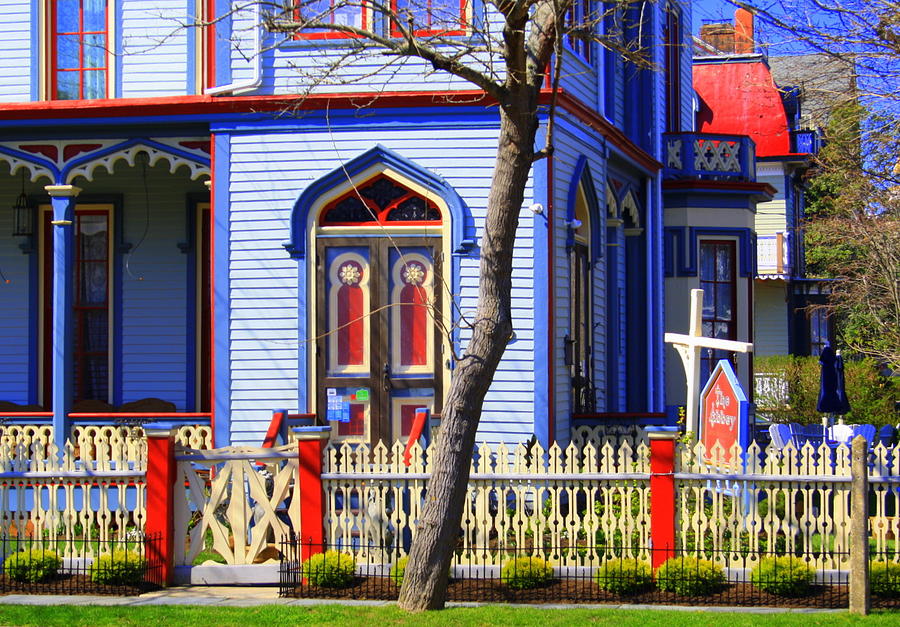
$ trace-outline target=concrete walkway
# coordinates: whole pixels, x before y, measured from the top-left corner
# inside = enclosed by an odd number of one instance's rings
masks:
[[[28,605],[121,606],[180,605],[248,607],[265,605],[305,606],[331,604],[350,606],[369,606],[392,605],[393,601],[377,601],[334,599],[294,599],[278,598],[278,587],[258,586],[177,586],[131,597],[73,595],[10,595],[0,596],[0,604]],[[631,605],[547,604],[543,605],[523,604],[523,607],[551,609],[585,609],[608,610],[612,609],[698,611],[717,613],[731,612],[761,614],[788,613],[839,613],[847,610],[832,610],[797,608],[759,607],[703,607],[656,605]],[[447,603],[448,607],[465,607],[481,605],[474,603]]]

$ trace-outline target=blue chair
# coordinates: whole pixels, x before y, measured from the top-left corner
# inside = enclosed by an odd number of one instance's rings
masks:
[[[870,446],[874,443],[876,434],[876,429],[871,423],[854,426],[851,441],[861,434],[863,436],[869,446]]]
[[[892,425],[884,425],[878,432],[878,443],[879,443],[885,446],[892,446],[896,445],[898,432],[896,427]]]
[[[790,426],[786,424],[771,424],[769,427],[769,432],[771,441],[774,446],[779,449],[783,449],[791,440],[791,433]]]
[[[804,437],[810,444],[817,448],[822,444],[825,439],[825,427],[821,424],[812,424],[803,426]]]

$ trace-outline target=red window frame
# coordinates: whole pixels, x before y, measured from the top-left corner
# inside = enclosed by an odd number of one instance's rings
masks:
[[[681,15],[674,6],[668,6],[665,12],[666,18],[664,36],[664,67],[666,91],[666,132],[681,132],[681,89],[682,85],[681,72],[682,31]]]
[[[108,365],[106,370],[106,386],[107,398],[94,399],[84,397],[87,358],[105,355],[108,364],[112,345],[112,337],[109,331],[109,310],[111,287],[110,257],[112,244],[112,213],[109,208],[93,209],[75,209],[75,241],[73,261],[73,292],[72,313],[74,328],[73,367],[74,372],[73,387],[74,400],[101,400],[107,403],[111,395],[112,373]],[[47,405],[52,395],[52,317],[53,245],[53,233],[50,223],[52,219],[52,210],[45,210],[43,215],[44,227],[43,233],[44,241],[44,283],[43,304],[44,314],[43,343],[43,405]],[[102,215],[106,220],[106,245],[104,258],[84,260],[81,255],[81,221],[84,217]],[[85,304],[79,301],[82,273],[78,270],[86,263],[103,264],[106,269],[104,299],[102,303]],[[103,311],[107,313],[106,327],[108,340],[105,351],[88,351],[83,348],[84,327],[87,314],[93,311]]]
[[[86,72],[104,72],[104,84],[102,98],[108,98],[110,77],[109,66],[109,0],[104,1],[104,31],[85,31],[84,0],[78,0],[79,11],[78,22],[79,31],[65,32],[58,31],[57,14],[57,0],[51,0],[50,4],[49,27],[50,57],[50,81],[51,99],[55,100],[59,99],[58,90],[58,77],[61,72],[77,72],[79,79],[78,99],[84,99],[85,77]],[[64,36],[79,36],[79,54],[78,67],[58,69],[58,38]],[[104,61],[103,67],[85,67],[84,59],[85,35],[103,35]]]
[[[704,330],[704,335],[730,340],[737,340],[737,275],[736,271],[737,257],[737,242],[730,240],[701,240],[699,247],[699,259],[698,276],[700,288],[704,290],[704,302],[711,292],[713,305],[711,316],[706,315],[705,306],[702,318],[702,324],[705,329],[708,323],[712,325],[712,334],[707,334]],[[713,278],[704,278],[703,271],[704,251],[712,249],[714,264],[720,250],[726,250],[730,260],[730,272],[728,277],[719,277],[717,267]],[[718,359],[727,358],[735,366],[735,357],[733,352],[713,351],[703,351],[701,372],[708,376]],[[718,303],[718,291],[716,287],[720,285],[729,285],[728,294],[731,316],[730,320],[717,317]],[[727,325],[727,337],[722,337],[715,334],[715,327],[719,324]]]
[[[412,33],[416,36],[453,36],[464,35],[468,27],[467,10],[468,0],[459,0],[459,29],[432,28],[418,29]],[[396,37],[402,36],[395,20],[391,20],[391,36]],[[429,22],[429,27],[433,16],[431,8],[436,0],[424,0],[427,4],[427,14]],[[394,14],[398,16],[400,9],[398,0],[391,0],[391,9]]]
[[[298,32],[293,35],[294,40],[307,40],[338,39],[357,38],[360,36],[354,34],[337,31],[329,31],[318,32]],[[361,14],[361,28],[368,29],[370,20],[369,11],[364,4],[359,7]],[[302,17],[300,7],[296,5],[292,13],[292,19],[299,21]],[[330,0],[332,10],[334,7],[334,0]]]

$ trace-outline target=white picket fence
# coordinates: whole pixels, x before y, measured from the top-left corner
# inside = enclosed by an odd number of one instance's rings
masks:
[[[650,448],[645,432],[583,427],[567,447],[480,445],[474,454],[456,563],[498,565],[504,548],[530,548],[561,567],[600,562],[609,552],[646,559],[650,549]],[[675,469],[677,550],[725,563],[741,558],[748,567],[767,550],[808,555],[819,568],[846,569],[850,517],[849,498],[850,456],[847,447],[759,448],[708,451],[678,443]],[[128,533],[142,530],[146,515],[145,491],[146,443],[133,431],[110,427],[76,431],[62,458],[57,455],[46,430],[11,432],[7,426],[0,433],[0,536],[71,537],[89,531],[101,538],[124,539]],[[274,449],[232,448],[210,451],[194,445],[208,442],[208,426],[180,431],[176,486],[176,531],[186,540],[175,562],[192,565],[202,549],[216,551],[228,564],[246,564],[274,558],[279,544],[300,528],[299,491],[319,487],[297,485],[297,448],[294,444]],[[368,446],[343,443],[325,447],[321,485],[325,499],[324,531],[327,543],[360,553],[382,550],[403,556],[414,536],[432,467],[428,452],[415,445],[406,465],[403,444]],[[870,470],[871,533],[876,551],[891,551],[899,534],[900,447],[876,446],[872,452]],[[728,460],[745,459],[745,469]]]
[[[142,428],[131,426],[79,426],[73,428],[71,437],[61,455],[53,440],[52,426],[44,425],[2,425],[0,429],[0,537],[32,538],[68,556],[92,558],[95,551],[107,552],[110,548],[108,541],[122,541],[142,536],[146,517],[146,484],[147,447]],[[211,429],[206,426],[184,426],[177,431],[176,440],[187,445],[205,446],[211,440]]]

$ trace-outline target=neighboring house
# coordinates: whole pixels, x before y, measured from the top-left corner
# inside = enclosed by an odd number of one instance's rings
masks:
[[[816,355],[832,336],[830,326],[822,310],[809,310],[808,305],[824,301],[826,287],[819,281],[807,279],[804,260],[804,187],[819,144],[819,128],[824,125],[830,101],[823,97],[827,90],[846,90],[846,65],[842,84],[835,71],[838,67],[817,55],[770,59],[758,52],[754,38],[753,15],[744,9],[737,9],[734,24],[704,24],[695,45],[694,84],[699,103],[697,117],[699,129],[705,132],[739,133],[748,135],[756,144],[758,181],[768,182],[778,192],[771,200],[757,204],[754,228],[757,240],[756,279],[753,286],[755,355]],[[811,89],[811,75],[819,73],[816,90]]]
[[[155,418],[212,423],[216,445],[261,443],[276,409],[312,414],[333,426],[333,438],[354,442],[405,437],[415,410],[424,406],[439,416],[454,360],[469,336],[464,320],[476,305],[479,245],[498,137],[497,109],[469,85],[412,60],[379,71],[372,56],[349,59],[339,81],[316,83],[306,99],[318,65],[342,56],[341,38],[289,37],[263,31],[255,3],[230,14],[230,2],[102,0],[0,0],[4,17],[0,91],[0,191],[15,210],[0,213],[0,371],[0,419],[53,424],[60,443],[73,423]],[[751,144],[736,137],[703,138],[693,134],[689,5],[674,1],[618,8],[597,28],[620,30],[624,45],[643,45],[659,72],[635,67],[597,45],[566,41],[552,157],[535,163],[521,212],[512,281],[515,330],[485,402],[478,439],[491,442],[566,441],[577,421],[660,419],[667,406],[683,402],[683,375],[676,359],[664,359],[663,331],[686,331],[687,289],[699,284],[722,296],[708,324],[738,340],[752,336],[746,315],[752,271],[752,206],[772,191],[755,180]],[[182,28],[196,5],[205,28]],[[468,22],[465,2],[457,18],[462,38]],[[716,151],[739,144],[737,159]]]

